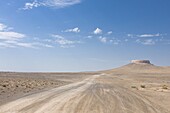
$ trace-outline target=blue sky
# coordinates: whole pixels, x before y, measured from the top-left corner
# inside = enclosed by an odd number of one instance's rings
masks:
[[[43,71],[52,72],[85,71],[91,71],[109,69],[117,67],[129,63],[130,60],[135,59],[149,59],[153,63],[157,65],[167,66],[170,65],[170,12],[170,0],[112,0],[39,0],[1,0],[0,3],[0,71]]]

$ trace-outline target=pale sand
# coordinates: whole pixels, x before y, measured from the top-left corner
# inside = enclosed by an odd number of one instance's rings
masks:
[[[4,104],[10,101],[15,100],[21,97],[36,93],[51,89],[75,82],[80,81],[84,79],[89,76],[91,75],[89,73],[88,75],[85,73],[49,73],[17,73],[1,72],[0,75],[0,105]]]
[[[66,85],[30,95],[23,97],[0,106],[0,113],[170,113],[170,77],[169,68],[163,69],[160,67],[155,67],[147,65],[129,65],[122,68],[114,69],[115,70],[102,71],[98,74],[93,75],[91,74],[84,76],[80,75],[81,77],[74,81]],[[71,76],[75,79],[76,77]],[[135,68],[135,70],[131,70]]]

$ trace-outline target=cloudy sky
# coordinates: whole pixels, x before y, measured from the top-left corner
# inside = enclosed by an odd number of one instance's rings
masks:
[[[165,66],[170,65],[170,1],[168,0],[1,0],[0,3],[0,71],[56,71],[91,71],[109,69],[129,63],[130,60],[135,59],[149,59],[152,63]]]

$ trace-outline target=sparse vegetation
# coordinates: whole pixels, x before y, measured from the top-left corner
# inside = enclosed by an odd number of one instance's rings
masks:
[[[168,86],[167,85],[163,85],[162,88],[163,89],[168,89]]]
[[[138,88],[135,86],[131,86],[131,88]]]
[[[4,87],[6,87],[6,85],[1,85]]]
[[[136,86],[131,86],[131,88],[138,90],[138,87]]]
[[[141,88],[146,88],[146,86],[145,85],[141,85]]]

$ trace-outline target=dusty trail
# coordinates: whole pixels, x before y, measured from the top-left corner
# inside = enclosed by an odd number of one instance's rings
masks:
[[[164,109],[149,100],[144,96],[134,92],[118,84],[114,83],[114,82],[118,78],[115,78],[115,79],[112,84],[107,83],[107,81],[102,81],[103,76],[105,76],[105,80],[109,79],[109,76],[108,78],[103,74],[99,75],[95,75],[88,78],[80,82],[75,83],[64,86],[51,90],[25,97],[19,99],[9,103],[0,107],[0,113],[114,113],[168,113],[168,110]]]

